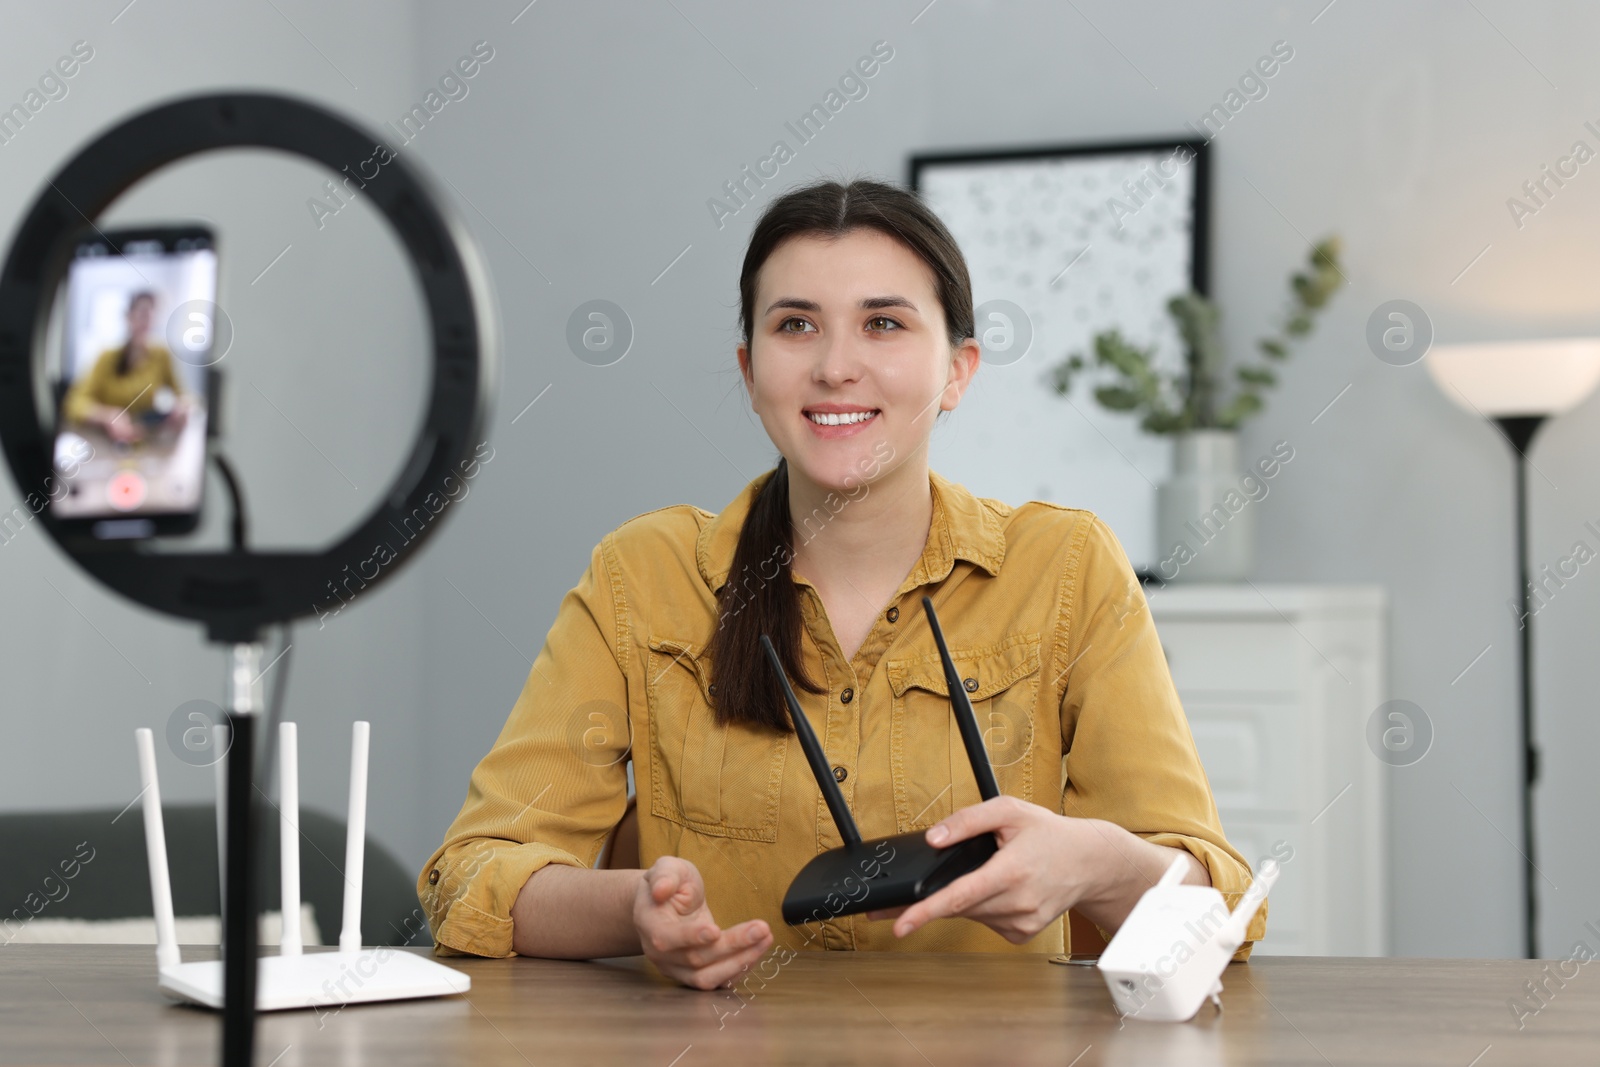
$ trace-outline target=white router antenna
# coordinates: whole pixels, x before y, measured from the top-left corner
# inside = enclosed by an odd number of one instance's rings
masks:
[[[340,951],[358,951],[362,948],[361,911],[367,793],[367,780],[370,725],[366,720],[353,723],[350,783],[347,816],[347,841],[345,863],[345,883],[343,903],[343,920],[339,943]]]
[[[300,873],[299,868],[297,727],[293,722],[280,723],[280,862],[281,884],[280,899],[281,923],[280,956],[301,955],[303,945],[300,918]]]
[[[1164,887],[1180,885],[1189,868],[1186,856],[1176,856],[1156,884]]]
[[[216,798],[215,808],[216,816],[218,869],[219,883],[219,916],[222,912],[226,901],[226,817],[227,771],[225,755],[230,735],[228,723],[216,723],[211,726],[212,753],[216,756],[213,763]]]
[[[1219,939],[1236,947],[1243,942],[1249,924],[1277,879],[1281,870],[1275,859],[1267,859],[1262,864],[1259,872],[1244,894],[1219,933]]]
[[[156,927],[158,970],[179,965],[181,960],[176,938],[174,914],[152,733],[149,728],[140,728],[135,730],[142,791],[144,824],[153,908]]]

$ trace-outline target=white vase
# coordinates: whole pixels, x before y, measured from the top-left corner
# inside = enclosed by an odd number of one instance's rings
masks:
[[[1235,431],[1208,429],[1175,435],[1173,476],[1158,488],[1156,518],[1158,558],[1153,570],[1163,580],[1175,582],[1219,582],[1244,580],[1251,568],[1255,538],[1255,507],[1244,489],[1238,461],[1238,435]]]

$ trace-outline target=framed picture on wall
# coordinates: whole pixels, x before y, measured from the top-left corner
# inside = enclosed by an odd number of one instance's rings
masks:
[[[959,409],[931,441],[930,466],[976,493],[1015,505],[1033,498],[1094,511],[1112,528],[1138,571],[1151,571],[1156,561],[1155,487],[1171,474],[1171,441],[1141,430],[1134,415],[1103,410],[1093,397],[1089,375],[1080,375],[1065,398],[1050,385],[1050,368],[1074,351],[1092,360],[1094,334],[1115,327],[1135,346],[1154,346],[1159,367],[1182,367],[1183,346],[1165,307],[1170,298],[1188,289],[1207,294],[1209,155],[1202,140],[1167,140],[914,155],[910,162],[910,183],[948,226],[963,251],[971,273],[983,361]]]

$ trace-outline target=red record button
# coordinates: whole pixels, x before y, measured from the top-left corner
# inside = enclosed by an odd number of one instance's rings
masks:
[[[122,511],[130,511],[138,507],[144,502],[146,495],[146,483],[140,474],[132,470],[123,470],[112,476],[107,485],[108,504],[112,507]]]

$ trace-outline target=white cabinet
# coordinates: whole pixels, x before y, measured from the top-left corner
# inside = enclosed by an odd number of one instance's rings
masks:
[[[1387,955],[1387,767],[1367,745],[1368,720],[1386,698],[1386,598],[1382,587],[1248,584],[1182,584],[1145,588],[1146,596],[1229,839],[1257,871],[1262,860],[1277,855],[1283,870],[1270,898],[1267,938],[1253,949],[1256,954]]]

